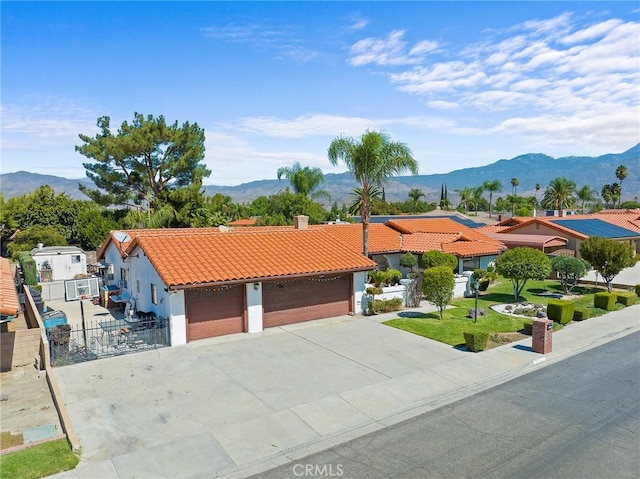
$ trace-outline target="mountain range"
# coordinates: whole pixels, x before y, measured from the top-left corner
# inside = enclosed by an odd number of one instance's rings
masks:
[[[444,174],[402,176],[391,179],[384,188],[387,201],[406,201],[408,192],[414,188],[422,190],[426,201],[439,201],[442,187],[446,185],[449,198],[455,202],[457,189],[479,186],[486,180],[499,180],[503,187],[501,193],[494,194],[494,198],[511,193],[511,178],[518,178],[517,194],[521,196],[535,195],[535,186],[538,182],[542,187],[537,197],[542,196],[545,186],[555,178],[564,176],[575,182],[578,187],[589,185],[599,193],[603,185],[618,182],[614,172],[619,165],[626,165],[629,174],[623,183],[623,200],[640,196],[640,143],[624,152],[593,157],[581,157],[573,156],[558,158],[539,153],[528,153],[509,159],[502,159],[485,166],[461,169]],[[0,174],[0,189],[6,198],[26,194],[47,183],[58,193],[63,192],[75,199],[87,199],[78,189],[79,182],[92,188],[92,183],[88,178],[72,179],[22,171],[14,173]],[[268,196],[283,190],[289,185],[286,180],[266,179],[233,186],[208,185],[204,187],[207,196],[219,193],[230,196],[234,202],[247,203],[260,196]],[[349,172],[340,174],[327,174],[322,188],[339,204],[348,203],[351,191],[357,185]]]

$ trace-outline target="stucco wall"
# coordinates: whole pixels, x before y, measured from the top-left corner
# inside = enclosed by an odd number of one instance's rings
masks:
[[[37,269],[39,272],[46,261],[51,267],[53,281],[60,281],[72,279],[78,274],[86,274],[87,270],[86,265],[86,254],[79,252],[66,252],[59,254],[50,254],[36,253],[33,257],[36,263]],[[76,263],[72,263],[72,257],[80,255],[80,262]]]

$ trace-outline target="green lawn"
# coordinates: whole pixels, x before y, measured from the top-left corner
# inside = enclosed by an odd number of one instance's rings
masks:
[[[64,471],[70,470],[75,468],[79,461],[78,456],[70,448],[65,438],[31,447],[27,449],[6,455],[0,457],[0,479],[37,479]]]
[[[517,332],[522,330],[525,318],[511,316],[497,313],[490,309],[490,305],[505,303],[516,303],[513,293],[511,282],[502,278],[479,296],[478,301],[478,308],[486,309],[486,316],[478,318],[477,324],[468,316],[468,310],[474,308],[475,302],[474,298],[457,299],[451,302],[450,307],[445,310],[444,317],[441,321],[437,313],[421,314],[416,314],[387,321],[384,324],[401,329],[454,346],[464,345],[463,331],[485,331],[491,333]],[[528,281],[518,302],[527,301],[533,303],[547,304],[550,298],[538,295],[544,292],[561,292],[561,287],[557,281]],[[578,287],[573,289],[573,294],[580,294],[584,296],[575,300],[577,307],[586,307],[591,309],[593,317],[602,315],[607,312],[593,307],[593,294],[604,289],[590,287],[584,288]],[[554,331],[563,328],[558,324],[554,324]],[[616,307],[621,308],[621,304]]]

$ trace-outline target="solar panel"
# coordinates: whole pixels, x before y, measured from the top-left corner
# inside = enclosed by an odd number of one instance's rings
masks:
[[[621,227],[599,219],[559,219],[555,220],[550,220],[554,223],[559,225],[589,236],[598,236],[604,238],[615,238],[640,237],[639,233]]]
[[[486,224],[473,221],[469,219],[459,217],[455,215],[449,215],[451,216],[443,215],[435,216],[427,215],[429,216],[421,215],[390,215],[386,216],[380,215],[371,216],[370,223],[385,223],[392,220],[406,220],[419,219],[423,220],[428,219],[450,219],[470,228],[476,228],[486,226]],[[353,218],[357,223],[361,222],[361,216],[354,216]]]

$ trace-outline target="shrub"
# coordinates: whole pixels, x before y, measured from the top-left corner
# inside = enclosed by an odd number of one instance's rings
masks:
[[[445,266],[449,268],[453,271],[458,265],[458,258],[454,255],[442,252],[435,250],[431,250],[433,251],[429,251],[422,256],[422,261],[425,269],[441,266]]]
[[[374,300],[371,304],[372,311],[375,313],[383,313],[395,311],[399,311],[403,309],[403,300],[400,298],[391,298],[393,299]]]
[[[532,335],[533,327],[533,320],[526,319],[525,321],[524,319],[523,331],[524,329],[524,334],[531,335]]]
[[[587,308],[575,308],[573,318],[574,321],[582,321],[590,318],[591,316],[591,309]]]
[[[594,307],[607,311],[612,311],[615,307],[616,297],[616,293],[603,292],[599,292],[594,295]]]
[[[465,342],[467,349],[474,352],[478,352],[486,349],[489,336],[489,332],[480,331],[475,332],[464,332],[463,334]]]
[[[553,300],[549,300],[547,307],[547,316],[549,319],[564,325],[569,323],[573,318],[574,311],[575,307],[575,303],[573,301]]]
[[[616,292],[616,302],[621,304],[625,306],[630,306],[636,303],[638,296],[633,292]]]
[[[409,252],[405,254],[400,258],[400,265],[404,267],[412,269],[418,265],[418,261],[414,254],[413,254]]]
[[[395,269],[389,268],[386,272],[387,277],[386,278],[387,283],[391,285],[396,285],[400,283],[400,279],[402,279],[402,274],[399,270]]]
[[[640,297],[640,284],[636,284],[635,287],[635,291],[636,295]]]

